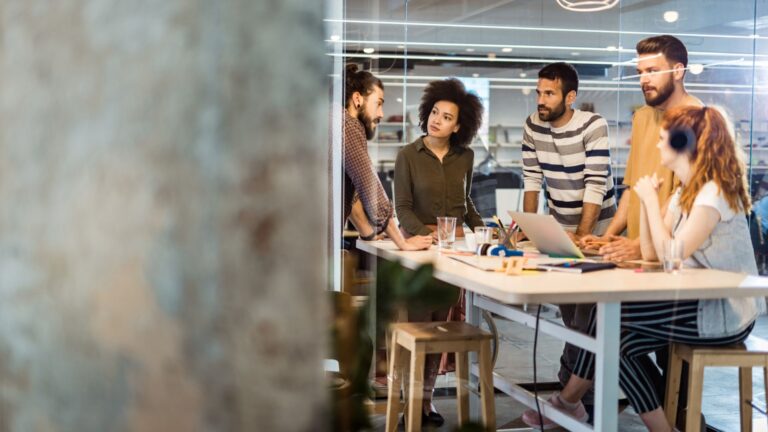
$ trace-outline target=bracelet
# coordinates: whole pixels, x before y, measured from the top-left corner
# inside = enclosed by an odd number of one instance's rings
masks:
[[[376,236],[376,230],[373,230],[371,234],[367,236],[359,235],[359,237],[361,240],[368,241],[374,240]]]

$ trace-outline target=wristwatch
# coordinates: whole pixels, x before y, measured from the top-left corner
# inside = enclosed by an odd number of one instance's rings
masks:
[[[376,236],[376,230],[373,230],[370,235],[364,236],[360,234],[359,237],[361,240],[368,241],[374,240]]]

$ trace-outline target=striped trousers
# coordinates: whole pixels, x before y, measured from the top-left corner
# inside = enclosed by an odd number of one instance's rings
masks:
[[[647,371],[650,362],[642,362],[637,360],[672,342],[676,342],[694,345],[716,346],[738,343],[747,338],[755,323],[750,324],[744,331],[732,336],[713,338],[699,335],[697,320],[698,308],[698,300],[676,301],[626,303],[621,305],[621,317],[619,371],[619,385],[637,413],[646,413],[662,406],[652,381],[653,371]],[[580,349],[573,373],[581,378],[593,380],[594,375],[595,355],[589,351]],[[596,331],[595,307],[592,308],[589,321],[589,334],[594,336]]]

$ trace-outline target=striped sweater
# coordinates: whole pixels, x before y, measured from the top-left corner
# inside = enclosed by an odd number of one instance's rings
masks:
[[[611,173],[607,123],[600,115],[575,109],[572,119],[565,126],[558,128],[551,127],[549,123],[539,120],[537,112],[533,114],[527,119],[524,129],[522,145],[523,170],[525,191],[540,192],[543,182],[549,211],[566,230],[575,231],[580,223],[583,203],[590,203],[600,205],[602,209],[593,232],[601,235],[607,228],[616,211],[616,203],[613,179]]]

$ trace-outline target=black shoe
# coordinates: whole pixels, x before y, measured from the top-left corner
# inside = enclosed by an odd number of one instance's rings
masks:
[[[441,427],[444,423],[444,418],[438,413],[433,411],[425,415],[422,411],[422,426],[431,426],[437,428]]]
[[[444,418],[439,413],[435,412],[431,412],[428,414],[424,414],[422,410],[421,421],[422,427],[426,427],[437,428],[441,427],[444,423]],[[404,413],[400,419],[399,426],[405,427],[406,421],[406,414]]]

